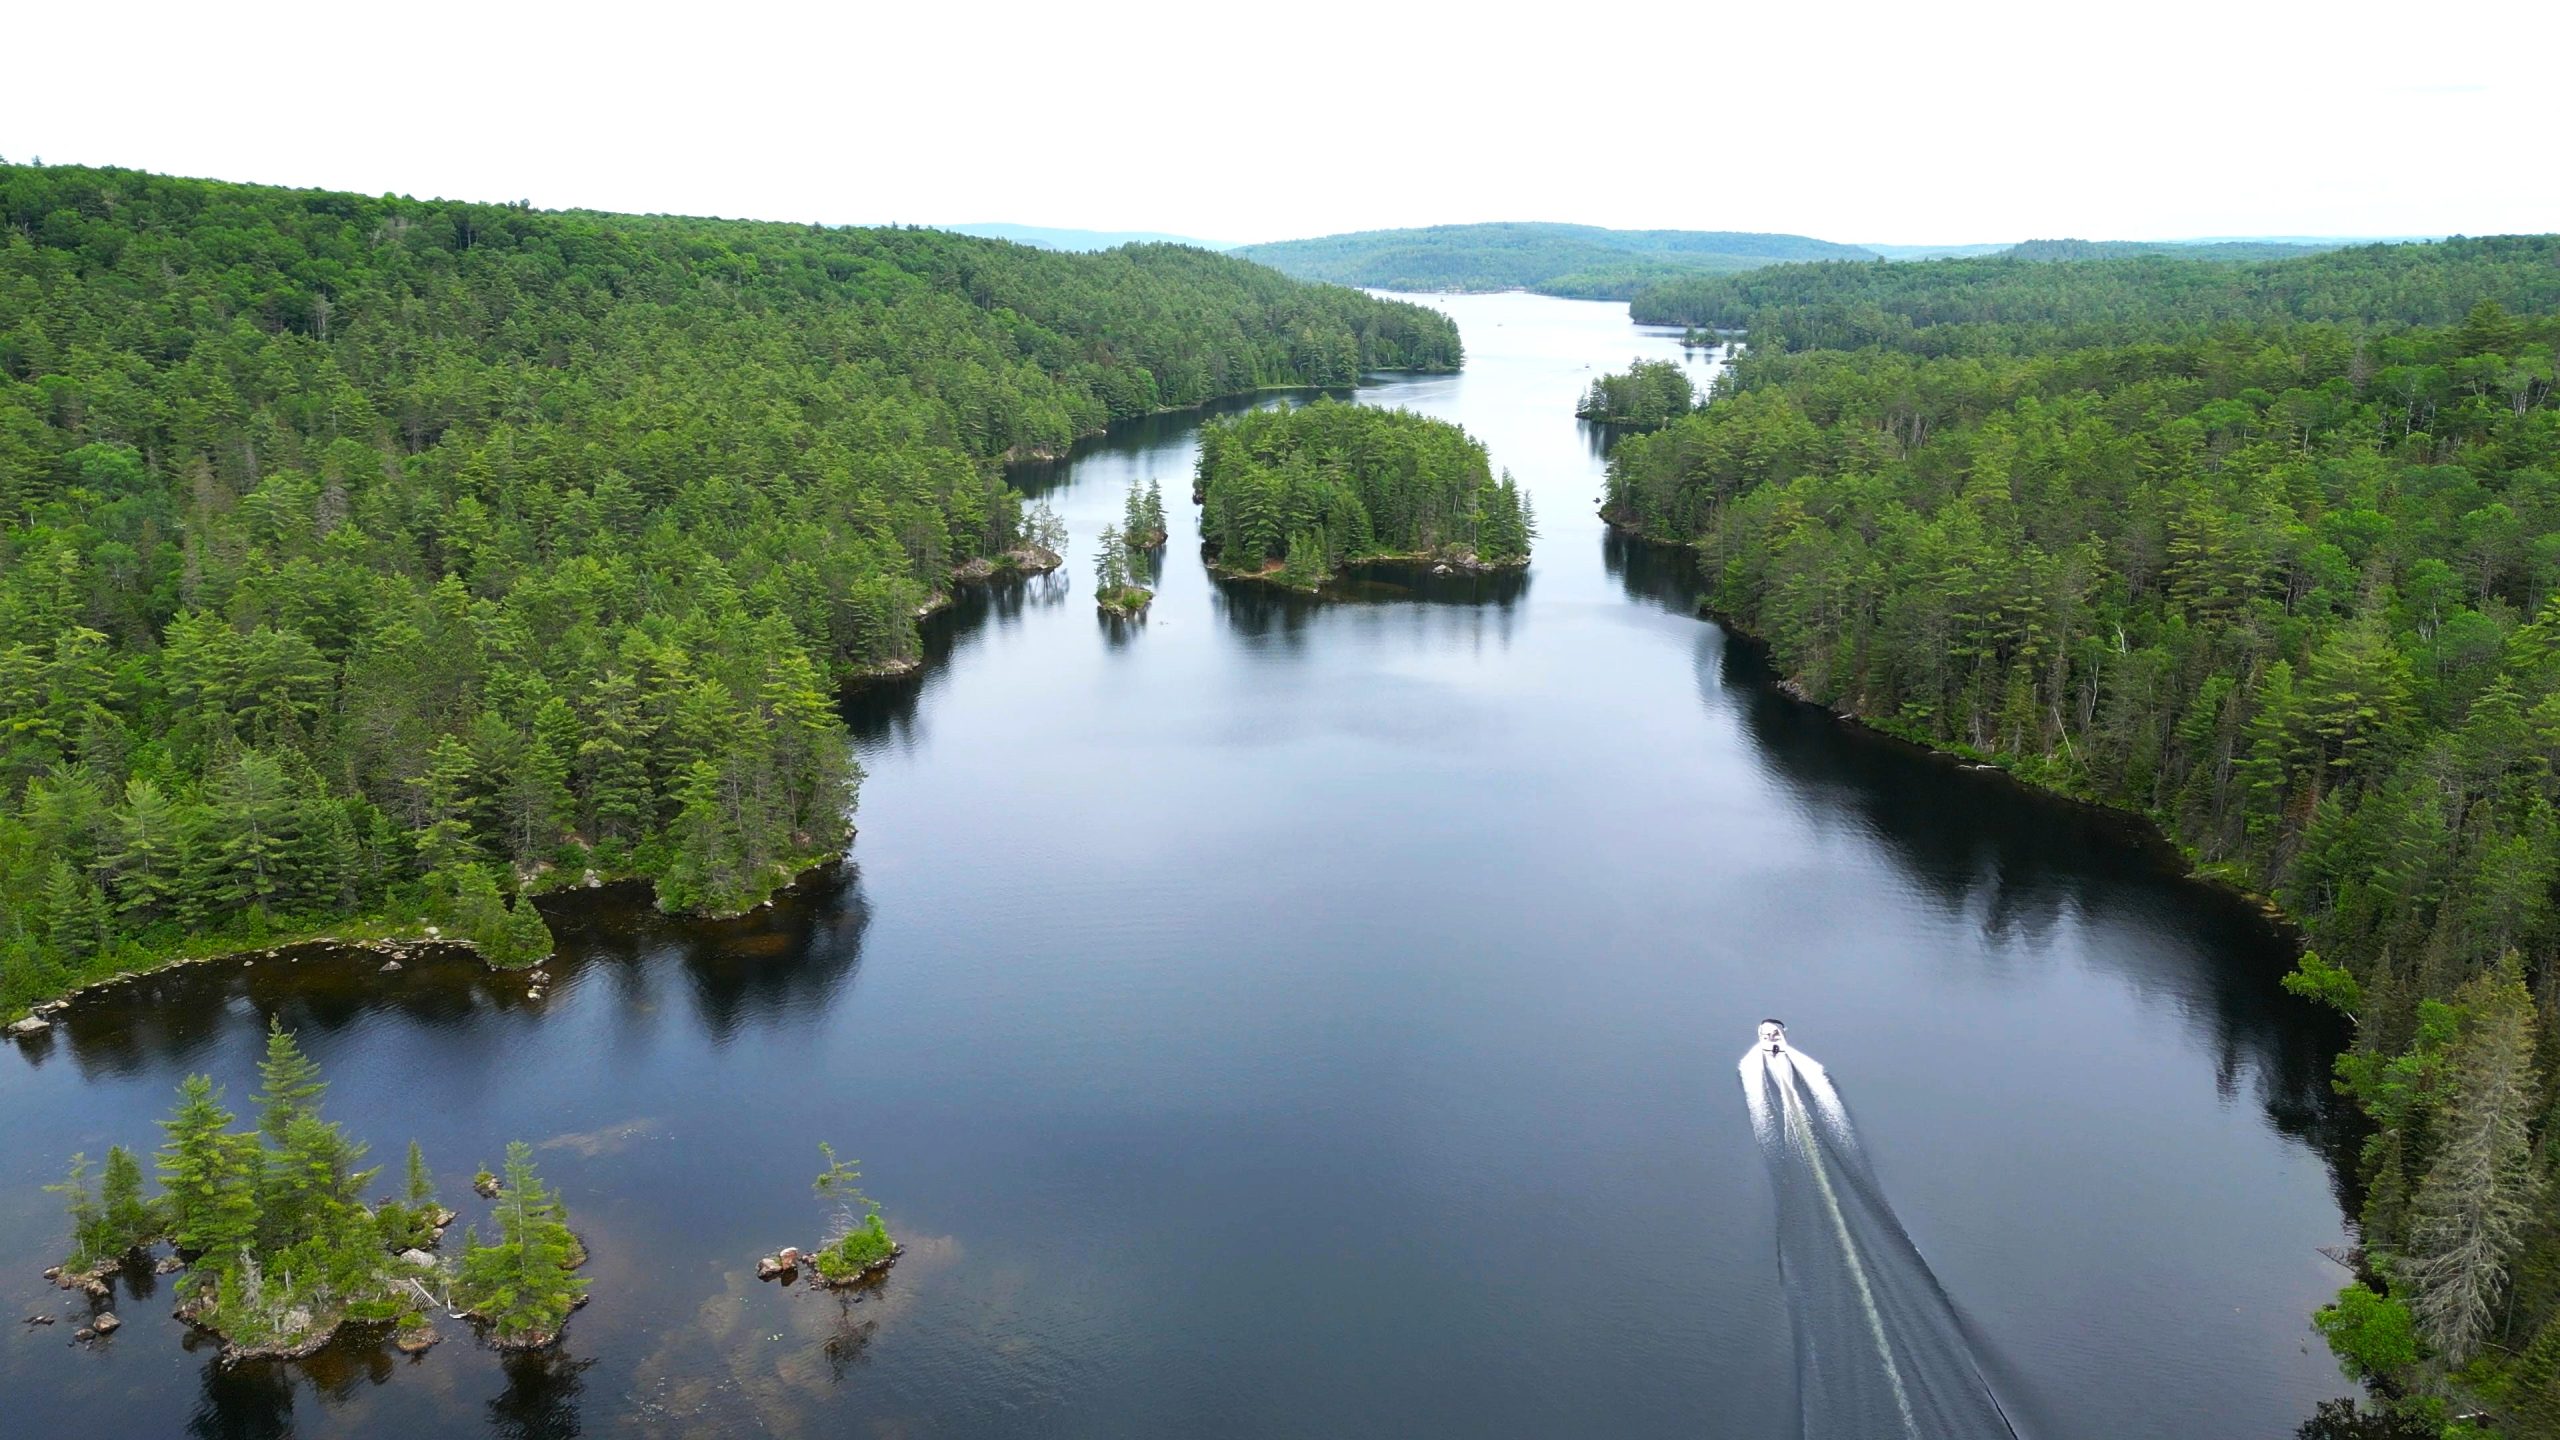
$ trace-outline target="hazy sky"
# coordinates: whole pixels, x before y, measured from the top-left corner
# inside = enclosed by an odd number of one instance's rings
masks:
[[[2501,0],[2436,5],[2169,0],[2143,5],[1624,0],[1614,4],[1144,3],[707,5],[566,10],[537,4],[229,5],[22,6],[7,26],[14,57],[0,91],[0,155],[374,192],[831,222],[1014,221],[1252,241],[1375,227],[1498,219],[1798,232],[1845,241],[1924,242],[2270,234],[2402,235],[2560,229],[2560,168],[2550,163],[2560,2]]]

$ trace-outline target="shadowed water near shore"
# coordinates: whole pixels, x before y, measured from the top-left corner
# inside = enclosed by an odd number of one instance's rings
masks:
[[[2279,989],[2285,943],[2242,902],[2187,883],[2121,819],[2026,795],[1776,696],[1751,651],[1700,620],[1685,559],[1609,539],[1589,512],[1601,461],[1570,409],[1595,370],[1678,349],[1607,307],[1505,295],[1454,299],[1471,351],[1465,375],[1400,379],[1359,393],[1465,422],[1535,496],[1543,535],[1527,575],[1476,579],[1380,570],[1321,602],[1206,574],[1191,507],[1177,503],[1150,614],[1114,631],[1095,623],[1088,548],[1134,478],[1186,495],[1196,416],[1158,417],[1023,477],[1065,515],[1076,542],[1060,575],[971,591],[927,624],[930,665],[845,698],[867,776],[853,857],[738,923],[673,922],[625,890],[548,902],[564,946],[543,999],[459,956],[378,975],[379,956],[312,954],[190,968],[82,1000],[51,1036],[0,1055],[0,1381],[13,1431],[147,1435],[1772,1436],[1801,1423],[1775,1197],[1729,1066],[1757,1016],[1783,1014],[1855,1085],[1860,1149],[1900,1225],[1999,1369],[1991,1380],[2034,1440],[2281,1435],[2342,1384],[2304,1319],[2339,1277],[2314,1248],[2341,1238],[2332,1167],[2346,1138],[2325,1078],[2335,1027]],[[329,1111],[391,1160],[415,1136],[453,1200],[511,1138],[527,1139],[593,1251],[594,1296],[554,1357],[505,1363],[459,1328],[415,1360],[360,1335],[308,1362],[218,1372],[167,1315],[167,1279],[95,1350],[18,1317],[67,1307],[37,1276],[63,1235],[47,1184],[75,1152],[148,1145],[179,1078],[201,1069],[246,1101],[268,1014],[296,1027],[335,1083]],[[858,1300],[756,1283],[754,1258],[815,1234],[818,1140],[856,1158],[910,1253]]]

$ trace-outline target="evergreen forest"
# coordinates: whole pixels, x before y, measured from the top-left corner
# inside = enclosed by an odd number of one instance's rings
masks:
[[[2539,237],[2346,250],[2268,265],[2206,267],[2160,259],[1792,267],[1684,288],[1683,319],[1751,326],[1750,344],[1701,411],[1614,450],[1605,513],[1628,530],[1697,547],[1716,610],[1767,642],[1775,665],[1808,697],[1942,749],[1995,760],[2030,782],[2153,817],[2207,875],[2273,898],[2300,924],[2308,947],[2288,987],[2334,1006],[2354,1027],[2336,1082],[2371,1121],[2354,1186],[2362,1201],[2357,1278],[2319,1320],[2350,1373],[2374,1382],[2391,1433],[2433,1433],[2469,1408],[2487,1408],[2516,1436],[2560,1437],[2560,703],[2560,239]]]
[[[531,961],[551,946],[529,892],[589,875],[648,880],[667,909],[734,912],[846,843],[855,773],[831,696],[842,677],[915,663],[918,619],[964,574],[1005,567],[1039,537],[999,470],[1006,458],[1054,454],[1114,420],[1274,386],[1349,386],[1368,370],[1456,368],[1461,345],[1446,317],[1175,245],[1067,255],[939,232],[612,215],[208,182],[105,169],[0,164],[0,1013],[99,976],[180,954],[437,918],[499,960]]]

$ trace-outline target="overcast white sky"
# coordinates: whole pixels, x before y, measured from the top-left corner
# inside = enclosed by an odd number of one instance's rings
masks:
[[[362,191],[842,223],[987,221],[1166,231],[1236,242],[1425,223],[1537,218],[1620,226],[1792,231],[1845,241],[1954,243],[2068,235],[2097,238],[2488,233],[2560,228],[2560,167],[2552,164],[2560,4],[2544,0],[2389,5],[2172,0],[2148,4],[1661,0],[1542,5],[1108,0],[1026,6],[955,2],[568,7],[534,4],[116,5],[16,6],[0,103],[0,155]]]

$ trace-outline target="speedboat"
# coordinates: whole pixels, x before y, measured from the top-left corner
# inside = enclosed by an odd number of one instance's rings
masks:
[[[1776,1019],[1770,1018],[1762,1020],[1758,1027],[1758,1042],[1768,1055],[1780,1054],[1786,1047],[1784,1023]]]

